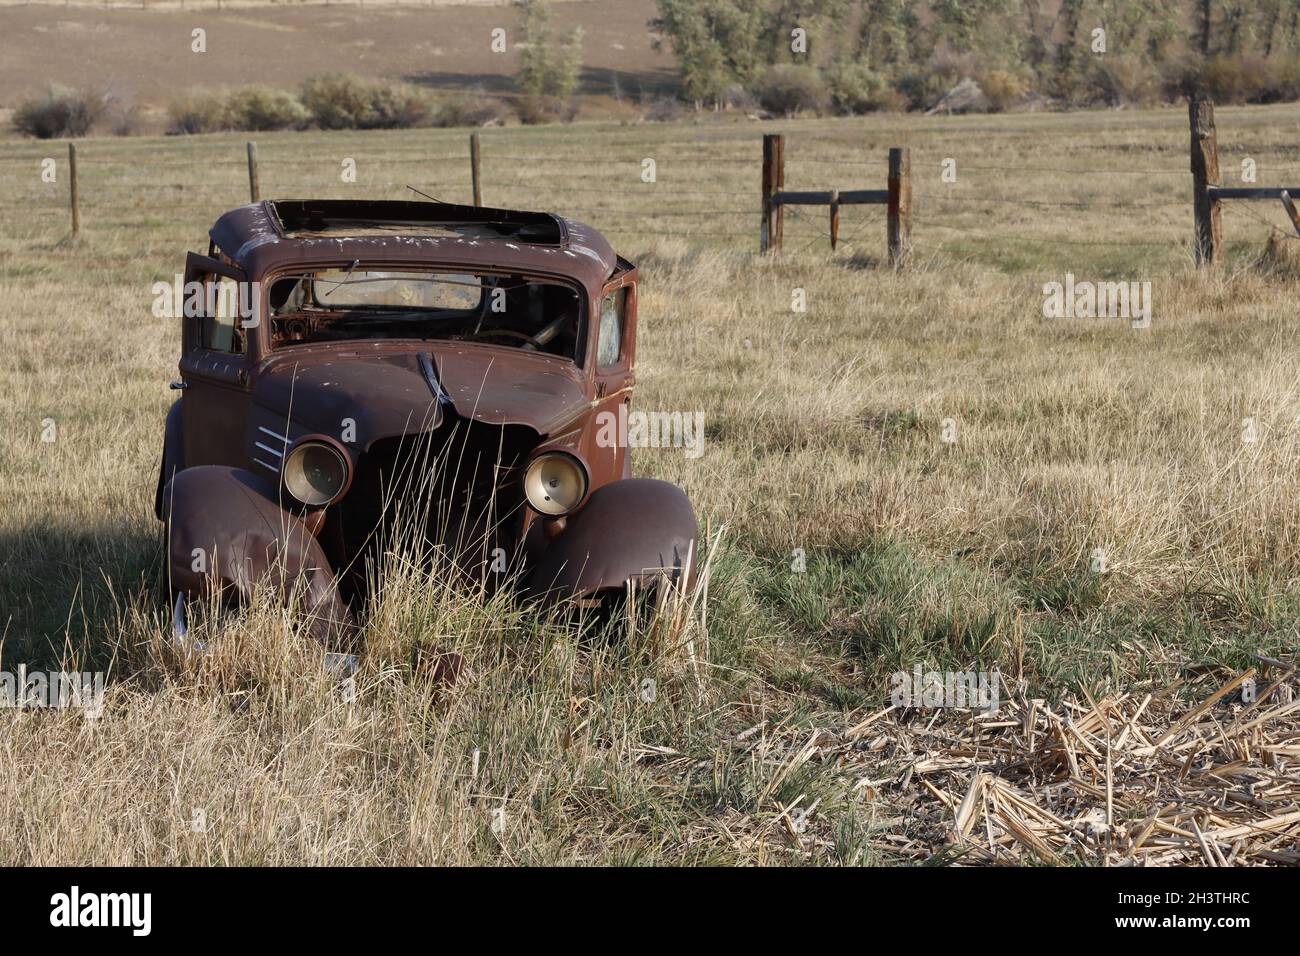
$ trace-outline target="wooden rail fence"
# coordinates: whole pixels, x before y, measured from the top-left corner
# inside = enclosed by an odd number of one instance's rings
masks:
[[[888,152],[887,189],[792,191],[785,190],[784,139],[783,134],[765,134],[763,138],[762,169],[762,201],[759,241],[760,253],[781,252],[784,227],[783,207],[794,205],[824,205],[829,207],[829,232],[832,250],[838,245],[841,205],[883,204],[887,206],[886,235],[889,260],[895,269],[905,265],[911,250],[911,172],[910,155],[907,147],[893,147]]]
[[[1223,246],[1221,226],[1222,202],[1230,200],[1280,200],[1294,229],[1300,236],[1300,213],[1291,197],[1300,194],[1300,187],[1222,187],[1213,103],[1209,99],[1189,99],[1190,159],[1193,187],[1194,246],[1196,265],[1215,266],[1222,262]]]
[[[784,134],[765,134],[762,139],[759,250],[766,255],[782,252],[785,207],[822,206],[828,207],[830,247],[836,248],[840,240],[841,207],[848,205],[886,205],[886,246],[890,265],[896,269],[907,265],[912,249],[913,197],[910,153],[907,147],[891,147],[888,152],[886,188],[787,190]],[[1223,186],[1213,102],[1207,99],[1189,99],[1190,158],[1193,192],[1194,248],[1197,266],[1215,266],[1223,261],[1222,212],[1224,202],[1265,200],[1280,201],[1296,233],[1300,237],[1300,211],[1292,197],[1300,195],[1300,186]],[[81,233],[81,219],[77,145],[68,145],[70,214],[73,237]],[[469,134],[470,185],[473,205],[483,206],[482,150],[479,132]],[[257,143],[247,142],[249,197],[254,202],[261,198]],[[1040,205],[1071,205],[1065,202],[1044,202]]]

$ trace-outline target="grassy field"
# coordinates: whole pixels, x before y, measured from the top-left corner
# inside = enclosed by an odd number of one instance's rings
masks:
[[[105,715],[0,713],[0,863],[888,863],[949,856],[909,769],[920,759],[904,728],[879,746],[855,728],[886,705],[894,670],[997,669],[1020,699],[1158,693],[1183,677],[1170,706],[1201,699],[1261,653],[1294,660],[1300,565],[1300,368],[1289,238],[1261,256],[1281,207],[1230,205],[1224,220],[1229,262],[1214,274],[1192,268],[1186,111],[1149,112],[514,128],[483,132],[487,203],[550,209],[595,223],[643,270],[637,408],[705,412],[707,451],[695,461],[669,448],[637,451],[635,470],[683,484],[710,534],[708,598],[684,619],[615,644],[583,642],[571,629],[500,602],[447,591],[434,573],[398,570],[366,623],[370,648],[355,701],[345,701],[283,614],[260,606],[216,636],[211,657],[187,661],[171,652],[155,583],[158,528],[151,511],[178,329],[150,315],[151,284],[173,278],[217,214],[247,198],[242,137],[92,140],[80,144],[83,236],[69,239],[63,146],[0,142],[0,622],[4,670],[63,662],[111,671]],[[466,133],[445,131],[260,135],[264,195],[407,197],[406,183],[449,201],[469,199]],[[879,207],[845,209],[842,247],[831,253],[821,212],[790,214],[782,258],[757,257],[760,135],[786,132],[787,188],[883,188],[887,146],[911,146],[916,196],[913,267],[898,274],[883,266],[884,224]],[[1225,183],[1252,157],[1261,183],[1296,182],[1296,106],[1218,111]],[[1119,319],[1044,319],[1043,283],[1076,279],[1150,281],[1151,327]],[[465,655],[468,673],[449,690],[412,661],[433,644]],[[44,157],[57,159],[58,182],[41,182]],[[339,181],[344,160],[356,160],[357,183]],[[656,183],[640,181],[645,157],[656,159]],[[956,183],[940,180],[946,158],[956,159]]]

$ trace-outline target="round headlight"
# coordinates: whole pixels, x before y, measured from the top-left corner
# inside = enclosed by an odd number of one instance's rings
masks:
[[[302,443],[292,450],[285,462],[283,472],[285,489],[299,502],[310,507],[319,507],[329,504],[343,492],[348,476],[348,464],[343,454],[332,446],[323,442],[310,441]]]
[[[577,459],[570,455],[560,452],[548,452],[538,456],[528,465],[524,480],[525,493],[530,506],[543,515],[558,516],[568,513],[582,501],[586,493],[588,481],[585,469]]]

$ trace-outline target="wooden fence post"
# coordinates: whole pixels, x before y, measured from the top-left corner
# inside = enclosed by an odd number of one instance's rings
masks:
[[[830,193],[829,212],[829,221],[830,239],[832,251],[837,247],[840,222],[840,203],[838,190],[832,190]]]
[[[481,178],[481,172],[480,161],[481,157],[480,136],[479,132],[472,132],[470,136],[470,152],[472,187],[473,203],[474,207],[482,207]]]
[[[1280,198],[1286,212],[1298,236],[1300,236],[1300,213],[1290,195],[1288,190],[1284,189],[1281,192]]]
[[[781,206],[772,202],[773,196],[784,189],[783,134],[764,134],[763,142],[762,195],[762,219],[760,227],[760,252],[780,252],[783,235],[783,211]]]
[[[911,251],[911,199],[910,154],[907,147],[894,147],[889,150],[888,159],[887,242],[890,265],[896,268],[906,265]]]
[[[250,194],[252,202],[257,202],[260,197],[260,186],[257,147],[255,142],[249,141],[247,145],[247,156]]]
[[[77,152],[75,144],[69,143],[69,166],[70,200],[72,235],[75,238],[79,236],[80,228],[78,179],[77,166]]]
[[[1195,234],[1195,260],[1198,267],[1203,264],[1216,265],[1222,261],[1221,234],[1221,202],[1211,197],[1209,188],[1220,185],[1220,177],[1213,103],[1208,100],[1194,98],[1189,100],[1190,142],[1190,162],[1193,179],[1193,203]]]

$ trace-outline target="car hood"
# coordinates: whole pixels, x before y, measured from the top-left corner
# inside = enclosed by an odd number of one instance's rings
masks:
[[[295,423],[294,435],[302,429],[337,436],[351,418],[357,444],[365,448],[378,439],[436,429],[450,406],[458,416],[485,423],[525,425],[545,436],[557,434],[590,408],[583,379],[574,364],[551,356],[494,349],[422,343],[422,347],[398,351],[368,343],[347,343],[346,347],[313,350],[310,354],[285,352],[262,363],[253,388],[253,400],[282,419]],[[422,353],[428,355],[444,397],[440,403],[423,369]]]

